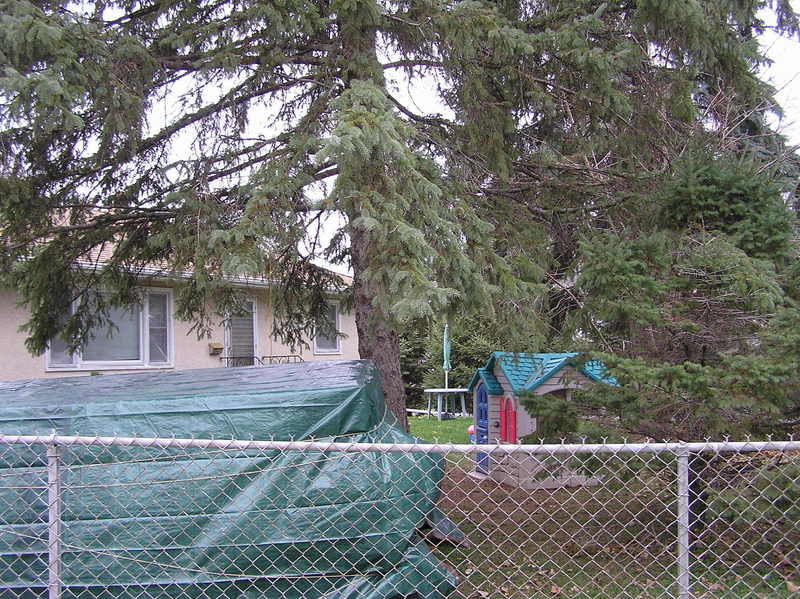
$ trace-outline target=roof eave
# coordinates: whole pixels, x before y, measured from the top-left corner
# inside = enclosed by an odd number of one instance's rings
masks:
[[[512,393],[516,395],[524,391],[524,388],[518,387],[515,383],[514,378],[511,373],[506,370],[503,359],[499,359],[500,369],[511,387]],[[494,359],[510,356],[514,357],[518,354],[511,352],[494,352],[493,355]],[[525,355],[521,351],[518,355]]]
[[[137,277],[149,277],[167,281],[182,281],[191,279],[194,274],[190,271],[182,271],[175,273],[167,272],[163,269],[152,267],[140,267],[135,273]],[[234,286],[246,288],[255,288],[264,289],[278,285],[279,281],[272,279],[267,279],[259,277],[250,277],[237,275],[224,277],[227,281],[231,282]],[[78,268],[93,269],[101,268],[105,266],[106,262],[94,262],[86,260],[78,260],[74,263]],[[348,287],[352,284],[345,280],[345,276],[334,273],[342,278],[343,283]]]

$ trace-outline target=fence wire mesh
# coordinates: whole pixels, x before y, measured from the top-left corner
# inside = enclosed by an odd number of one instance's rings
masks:
[[[798,597],[800,577],[800,442],[737,444],[728,443],[603,446],[397,446],[312,443],[0,436],[0,599],[301,598],[472,598]]]

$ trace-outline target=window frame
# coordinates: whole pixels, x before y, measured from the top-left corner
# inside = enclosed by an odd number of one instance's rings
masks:
[[[138,289],[141,293],[141,303],[139,307],[139,358],[135,360],[83,360],[80,349],[72,355],[73,360],[71,364],[55,364],[51,363],[49,346],[45,353],[45,372],[66,372],[89,371],[118,370],[136,370],[169,369],[174,368],[174,327],[172,290],[168,288],[154,287],[143,287]],[[148,324],[150,307],[149,300],[152,295],[165,295],[166,302],[167,361],[151,361],[150,356],[150,333]]]
[[[330,300],[326,303],[334,308],[335,320],[335,330],[337,334],[336,339],[336,348],[332,349],[324,348],[319,348],[317,345],[316,330],[315,332],[313,342],[313,351],[314,355],[340,355],[342,351],[341,343],[342,337],[338,335],[341,334],[341,313],[339,301],[334,300]]]

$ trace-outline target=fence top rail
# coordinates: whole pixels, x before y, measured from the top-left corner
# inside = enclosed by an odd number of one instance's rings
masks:
[[[534,444],[530,445],[514,444],[410,444],[337,442],[322,440],[288,441],[266,440],[126,437],[117,436],[16,435],[0,434],[0,445],[39,445],[125,447],[176,449],[252,450],[269,451],[311,451],[357,453],[392,453],[459,454],[488,453],[493,455],[520,454],[534,455],[573,454],[657,454],[665,454],[780,451],[800,451],[800,440],[772,441],[674,442],[622,443]]]

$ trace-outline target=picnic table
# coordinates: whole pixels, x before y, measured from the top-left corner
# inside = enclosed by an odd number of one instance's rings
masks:
[[[432,388],[423,390],[427,398],[427,410],[408,410],[409,412],[419,414],[426,414],[430,417],[432,413],[432,405],[433,397],[436,396],[436,414],[438,420],[444,420],[459,416],[468,416],[466,405],[465,396],[469,390],[465,388]],[[457,411],[457,403],[460,398],[460,412]],[[452,404],[452,411],[449,409]]]

